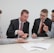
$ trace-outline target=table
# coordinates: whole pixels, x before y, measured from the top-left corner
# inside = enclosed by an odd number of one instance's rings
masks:
[[[0,45],[0,53],[54,53],[54,38],[50,39],[51,38],[46,38],[43,40],[31,41],[28,42],[33,42],[37,43],[41,42],[46,43],[51,43],[52,44],[50,48],[48,50],[40,51],[36,50],[32,51],[28,51],[20,45],[25,43],[23,43],[11,44],[4,45]],[[29,38],[28,40],[30,40]]]

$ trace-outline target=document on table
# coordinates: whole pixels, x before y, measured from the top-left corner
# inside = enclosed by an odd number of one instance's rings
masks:
[[[26,44],[22,44],[22,47],[29,51],[34,50],[46,50],[52,45],[49,43],[24,43]]]

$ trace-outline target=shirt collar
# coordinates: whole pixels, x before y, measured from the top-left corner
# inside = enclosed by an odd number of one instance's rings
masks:
[[[19,23],[21,23],[21,22],[24,24],[24,22],[21,21],[20,18],[19,19]]]

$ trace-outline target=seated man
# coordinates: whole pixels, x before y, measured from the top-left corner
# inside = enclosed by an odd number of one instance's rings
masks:
[[[19,38],[15,39],[6,39],[5,37],[5,40],[2,36],[1,29],[0,30],[0,43],[1,45],[6,44],[18,43],[23,43],[28,42],[24,39],[21,38],[17,39]],[[0,17],[2,13],[2,10],[0,10]],[[1,23],[0,22],[0,24],[1,24]]]
[[[45,26],[48,26],[49,30],[48,28],[49,32],[51,29],[51,23],[52,23],[50,19],[46,17],[48,17],[48,10],[46,9],[42,9],[40,14],[40,18],[36,19],[35,20],[32,30],[32,38],[36,38],[37,36],[40,37],[47,37],[48,36],[45,30],[44,29]]]
[[[52,20],[52,24],[51,31],[48,31],[48,26],[47,26],[43,29],[46,30],[47,33],[50,38],[54,38],[54,10],[52,10],[52,16],[51,14]]]
[[[28,10],[24,10],[26,9],[22,10],[20,18],[18,19],[11,20],[11,22],[6,34],[7,34],[7,38],[27,38],[29,35],[29,22],[27,21],[29,14]]]

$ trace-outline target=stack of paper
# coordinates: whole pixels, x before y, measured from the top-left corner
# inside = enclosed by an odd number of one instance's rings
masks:
[[[22,48],[23,47],[27,50],[29,51],[34,50],[46,50],[52,45],[49,43],[25,43],[27,44],[22,44]]]

